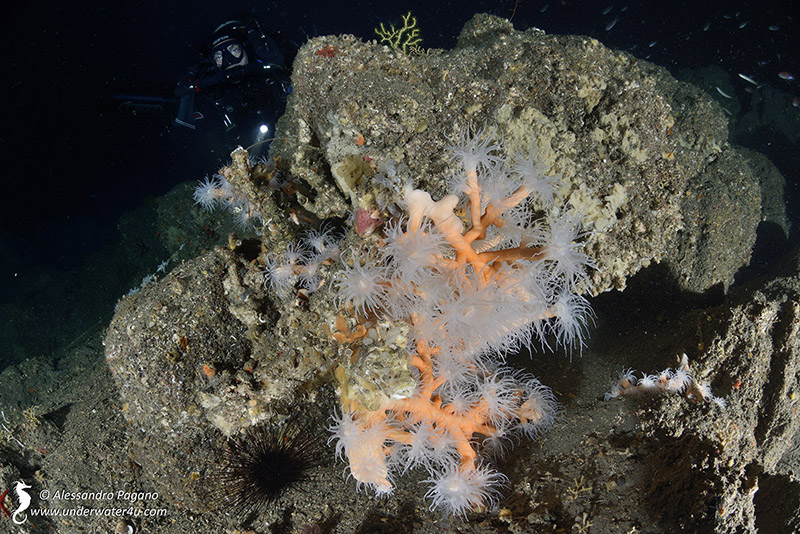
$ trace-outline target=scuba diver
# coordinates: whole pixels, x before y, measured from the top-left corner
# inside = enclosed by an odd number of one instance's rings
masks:
[[[263,124],[273,121],[283,112],[286,96],[291,90],[288,66],[297,50],[278,34],[265,32],[256,19],[245,23],[234,20],[226,22],[214,30],[210,51],[202,53],[198,64],[191,67],[177,84],[174,93],[179,100],[178,112],[174,123],[193,129],[197,128],[195,122],[203,118],[204,114],[195,110],[195,96],[200,93],[220,115],[227,131],[236,126],[237,119],[247,115],[259,115],[258,119]]]

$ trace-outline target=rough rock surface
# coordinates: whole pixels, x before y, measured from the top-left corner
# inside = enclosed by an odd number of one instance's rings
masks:
[[[283,406],[300,391],[311,392],[315,378],[326,373],[325,360],[333,362],[332,349],[321,330],[316,338],[309,327],[287,324],[302,319],[309,325],[316,322],[307,310],[283,315],[281,322],[266,298],[260,271],[228,249],[217,248],[171,271],[162,281],[146,286],[139,292],[120,301],[105,338],[106,360],[118,387],[123,411],[133,427],[159,442],[153,464],[144,463],[148,471],[158,473],[154,478],[173,486],[181,480],[194,482],[211,475],[202,460],[220,449],[218,441],[254,424],[276,417],[276,405]],[[209,487],[202,480],[195,484],[181,484],[181,501],[198,504],[208,497],[203,491]],[[303,338],[321,339],[318,351]],[[192,487],[198,492],[183,491]]]
[[[601,268],[593,275],[595,294],[613,286],[624,288],[626,278],[654,261],[666,261],[687,289],[702,291],[715,284],[730,285],[737,270],[748,262],[760,214],[759,185],[743,156],[727,142],[727,121],[720,107],[701,90],[672,78],[667,71],[584,37],[547,35],[538,29],[516,32],[507,20],[479,14],[464,27],[456,49],[415,57],[349,36],[315,38],[302,47],[295,61],[294,90],[273,148],[280,169],[309,184],[314,196],[299,198],[304,208],[320,217],[345,216],[355,207],[387,211],[397,199],[397,186],[409,180],[438,197],[445,193],[446,179],[453,170],[445,152],[456,127],[497,127],[494,136],[513,146],[528,147],[532,135],[540,157],[552,174],[561,174],[567,184],[560,191],[560,200],[583,214],[585,229],[594,231],[587,246]],[[393,163],[397,176],[385,181],[377,169]]]

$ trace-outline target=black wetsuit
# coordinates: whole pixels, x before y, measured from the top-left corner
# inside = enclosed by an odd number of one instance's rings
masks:
[[[266,34],[257,22],[252,21],[242,27],[231,27],[230,31],[217,38],[215,42],[220,41],[224,44],[239,44],[247,55],[247,61],[242,64],[234,64],[237,60],[221,47],[220,53],[225,55],[220,67],[206,54],[199,64],[189,69],[176,87],[174,93],[180,100],[179,110],[175,122],[194,129],[194,94],[215,87],[235,86],[245,81],[258,81],[263,80],[268,84],[272,81],[281,81],[286,79],[288,74],[285,64],[286,57],[276,40]]]

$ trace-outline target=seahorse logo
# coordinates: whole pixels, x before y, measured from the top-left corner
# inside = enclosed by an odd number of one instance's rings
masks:
[[[18,507],[12,515],[12,521],[16,524],[22,524],[28,519],[23,513],[30,507],[31,501],[31,497],[26,490],[31,488],[31,486],[24,483],[24,482],[20,480],[16,482],[14,490],[16,492],[19,505]],[[22,516],[22,520],[18,520],[18,516]]]

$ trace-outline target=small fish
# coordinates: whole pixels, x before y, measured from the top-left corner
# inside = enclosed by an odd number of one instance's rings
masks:
[[[789,81],[794,81],[795,79],[794,75],[791,73],[787,71],[782,71],[778,73],[778,77],[784,80]]]
[[[750,77],[740,73],[738,73],[738,76],[748,82],[754,85],[758,86],[760,84]]]
[[[613,10],[613,5],[610,5],[606,7],[602,12],[603,15],[606,15]]]
[[[605,27],[605,31],[610,31],[616,24],[618,20],[618,17],[615,17],[613,20],[608,23]]]
[[[549,7],[549,4],[546,4],[540,8],[540,13],[542,13],[546,12]]]
[[[653,47],[657,44],[657,41],[653,41],[649,43],[648,47],[652,48]]]
[[[703,31],[707,31],[710,27],[711,26],[711,22],[710,21],[706,23],[703,28]]]
[[[792,106],[798,108],[800,108],[800,97],[795,96],[792,100]]]
[[[741,23],[740,22],[739,27],[738,25],[739,29],[743,29],[745,27],[749,24],[749,21],[745,21]]]
[[[724,92],[721,88],[717,86],[716,89],[720,95],[724,97],[725,98],[730,99],[734,98],[732,96]]]
[[[780,29],[781,28],[777,25],[771,25],[767,28],[771,31],[779,31]]]

